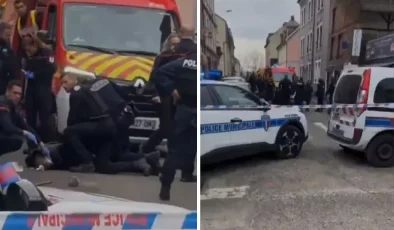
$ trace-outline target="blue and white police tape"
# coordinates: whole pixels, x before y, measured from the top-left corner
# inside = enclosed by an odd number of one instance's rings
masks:
[[[109,230],[107,229],[118,230],[147,229],[168,230],[197,229],[197,212],[177,213],[51,213],[50,211],[44,213],[40,212],[30,213],[24,213],[2,212],[0,215],[0,230],[37,230],[41,229],[62,230]]]
[[[377,103],[375,104],[337,104],[315,105],[277,105],[257,106],[253,106],[247,105],[249,106],[233,105],[211,105],[203,106],[202,105],[201,110],[218,110],[239,109],[257,109],[262,108],[260,109],[268,108],[266,109],[284,108],[288,108],[311,109],[356,109],[379,108],[393,108],[394,110],[394,103]]]

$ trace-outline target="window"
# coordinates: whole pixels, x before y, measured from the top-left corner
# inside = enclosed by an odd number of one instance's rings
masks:
[[[374,103],[394,103],[394,79],[390,78],[386,78],[379,82],[376,88],[374,96]]]
[[[337,44],[336,57],[337,59],[341,56],[342,46],[341,48],[342,42],[342,36],[344,35],[340,34],[338,35]]]
[[[304,25],[306,24],[307,16],[307,11],[305,6],[302,11],[302,16],[301,14],[302,20],[303,23],[301,24]]]
[[[200,100],[201,106],[214,105],[214,102],[209,91],[207,86],[201,86],[200,91]]]
[[[303,14],[304,8],[301,8],[300,17],[300,23],[302,27],[304,25]]]
[[[160,52],[162,44],[172,30],[171,26],[174,19],[173,15],[164,11],[159,9],[112,5],[79,3],[64,3],[63,19],[63,40],[67,48],[78,49],[89,49],[89,47],[96,47],[100,49],[131,53],[140,52],[156,54]]]
[[[322,46],[322,41],[323,25],[324,24],[320,23],[317,28],[316,33],[316,49],[319,50]]]
[[[335,22],[336,18],[336,10],[338,9],[334,8],[332,10],[332,22],[331,29],[332,27],[332,32],[334,32],[336,28],[336,20]]]
[[[318,0],[317,3],[317,12],[319,12],[323,9],[324,3],[323,4],[324,0]]]
[[[48,39],[49,37],[52,41],[52,38],[55,42],[56,36],[56,15],[57,9],[56,5],[50,5],[48,9],[47,29],[48,33]]]
[[[309,48],[310,40],[310,36],[308,33],[306,41],[306,54],[309,54],[309,50],[310,46]]]
[[[315,83],[321,76],[321,60],[317,60],[315,63],[314,78]]]
[[[301,56],[304,56],[304,48],[305,50],[304,43],[305,37],[302,37],[301,40]]]
[[[334,45],[335,41],[335,39],[333,36],[331,39],[330,47],[331,45],[330,50],[330,60],[333,60],[334,56],[334,47],[335,43]]]
[[[332,103],[341,104],[355,104],[357,103],[358,93],[362,78],[360,75],[356,75],[354,74],[352,75],[346,75],[341,78],[340,79],[337,84],[334,97],[334,102]]]
[[[238,105],[251,106],[255,106],[260,105],[259,100],[258,98],[251,93],[243,89],[236,87],[232,86],[228,86],[219,85],[215,86],[214,87],[220,98],[222,102],[221,104],[228,105]]]
[[[308,20],[309,22],[312,18],[313,10],[312,5],[312,1],[310,0],[308,3]]]

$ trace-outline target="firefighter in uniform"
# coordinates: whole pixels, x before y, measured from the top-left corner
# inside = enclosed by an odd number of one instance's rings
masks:
[[[155,75],[156,84],[160,84],[165,91],[167,95],[172,95],[176,103],[175,124],[175,147],[174,151],[169,152],[168,156],[162,168],[160,200],[170,200],[170,189],[177,169],[181,169],[185,172],[193,173],[194,169],[194,161],[196,156],[197,146],[197,71],[197,47],[194,50],[184,57],[169,63],[156,70]]]
[[[45,143],[51,141],[52,135],[54,133],[50,124],[53,104],[53,96],[51,88],[52,80],[53,76],[56,71],[56,67],[52,53],[52,51],[46,48],[41,48],[37,43],[37,41],[32,33],[32,35],[24,35],[22,39],[22,44],[25,51],[22,61],[22,68],[25,73],[26,80],[25,81],[25,87],[26,91],[24,96],[24,100],[26,108],[26,118],[29,124],[33,129],[38,130],[36,127],[37,119],[37,114],[40,122],[40,126],[39,133]]]

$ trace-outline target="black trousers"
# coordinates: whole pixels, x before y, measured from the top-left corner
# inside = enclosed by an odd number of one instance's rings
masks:
[[[116,129],[115,125],[110,117],[93,121],[80,123],[73,125],[67,127],[64,131],[64,137],[67,143],[69,143],[80,158],[82,163],[86,164],[89,163],[93,163],[93,153],[88,150],[88,146],[92,147],[94,143],[97,148],[98,152],[96,158],[100,162],[104,161],[106,158],[110,159],[115,138],[116,138]]]
[[[159,129],[154,132],[149,138],[147,142],[143,144],[142,149],[143,153],[148,153],[154,151],[156,146],[160,144],[164,138],[167,138],[167,143],[169,150],[173,146],[174,128],[174,120],[175,106],[173,105],[173,101],[171,97],[160,97],[161,102],[159,106],[160,124]]]
[[[28,123],[33,129],[37,131],[39,135],[43,142],[47,142],[51,141],[54,132],[53,129],[55,128],[50,125],[51,124],[53,105],[53,97],[50,86],[32,85],[28,86],[27,87],[26,95],[24,96],[26,113],[26,119]],[[39,118],[40,128],[37,128],[37,118]]]
[[[17,151],[21,148],[24,141],[23,137],[22,136],[14,135],[0,134],[0,155],[1,155]]]
[[[175,131],[174,142],[175,149],[171,152],[169,148],[169,152],[162,169],[162,174],[161,181],[164,186],[170,186],[174,180],[175,174],[177,169],[182,169],[183,173],[192,174],[194,170],[194,162],[196,157],[197,149],[197,127],[196,123],[197,119],[197,114],[194,110],[183,105],[179,105],[176,109],[175,118]]]

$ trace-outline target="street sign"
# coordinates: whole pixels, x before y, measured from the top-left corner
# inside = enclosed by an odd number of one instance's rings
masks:
[[[368,41],[366,47],[366,60],[373,60],[394,57],[394,34],[391,34],[380,38]]]

